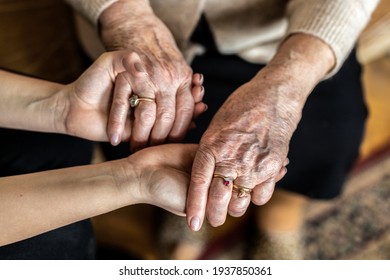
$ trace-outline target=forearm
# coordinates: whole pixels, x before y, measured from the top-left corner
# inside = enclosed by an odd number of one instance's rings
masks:
[[[313,89],[334,66],[335,60],[332,50],[324,43],[319,39],[312,36],[298,33],[290,36],[282,44],[274,57],[251,81],[258,90],[257,97],[253,98],[259,102],[253,106],[260,108],[267,108],[267,104],[271,104],[274,109],[274,113],[280,124],[283,124],[282,134],[274,138],[279,139],[278,137],[289,139],[295,130],[301,118],[301,114],[307,98]],[[262,118],[262,111],[258,109],[257,119]]]
[[[23,76],[0,70],[0,126],[10,128],[48,132],[64,132],[64,128],[59,125],[64,123],[62,119],[66,104],[61,100],[64,95],[60,94],[66,87],[59,84],[33,78]]]
[[[331,71],[335,64],[335,57],[330,47],[325,43],[316,37],[309,35],[300,33],[296,33],[287,38],[282,44],[274,57],[263,70],[257,74],[254,80],[264,82],[268,85],[275,85],[277,91],[281,91],[285,96],[300,102],[302,106],[314,87]]]
[[[47,231],[72,223],[114,210],[136,202],[137,191],[135,177],[127,174],[133,170],[129,168],[124,169],[123,160],[88,166],[84,166],[17,176],[0,178],[0,246],[28,238]]]
[[[321,40],[311,35],[301,33],[297,33],[292,35],[283,42],[273,59],[268,63],[267,69],[272,68],[276,69],[286,76],[284,78],[292,79],[304,84],[305,86],[311,88],[324,78],[326,74],[330,72],[335,65],[335,56],[331,48]]]
[[[98,24],[105,26],[109,26],[113,28],[120,28],[124,24],[136,25],[143,20],[144,20],[144,16],[154,15],[153,11],[148,1],[142,0],[118,0],[108,6],[103,10],[99,16],[98,20]]]
[[[98,20],[99,32],[102,42],[108,50],[133,49],[142,45],[145,40],[153,40],[148,42],[148,47],[158,53],[159,48],[169,48],[176,47],[176,44],[170,32],[166,27],[155,15],[147,0],[119,0],[108,7],[102,12]]]

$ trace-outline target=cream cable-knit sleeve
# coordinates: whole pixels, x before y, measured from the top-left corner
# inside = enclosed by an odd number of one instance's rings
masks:
[[[347,56],[355,44],[360,34],[368,22],[373,11],[379,3],[379,0],[291,0],[288,7],[289,23],[288,31],[287,35],[299,32],[310,34],[319,38],[329,45],[332,49],[336,58],[336,66],[328,76],[330,76],[338,71]]]
[[[95,26],[97,26],[98,19],[101,13],[109,6],[115,2],[119,1],[117,0],[65,0],[65,2],[69,3],[72,7],[82,15]]]

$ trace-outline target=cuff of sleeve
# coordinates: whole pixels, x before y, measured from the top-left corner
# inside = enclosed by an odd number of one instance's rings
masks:
[[[345,59],[356,43],[357,39],[361,32],[368,22],[371,14],[379,2],[376,0],[365,1],[347,0],[339,0],[337,1],[293,1],[289,7],[290,24],[287,32],[287,36],[294,33],[305,33],[317,37],[330,46],[334,53],[336,61],[335,67],[329,72],[325,78],[329,78],[339,70]]]
[[[64,0],[68,3],[77,11],[96,27],[98,23],[98,19],[101,13],[109,6],[118,1],[119,0]]]

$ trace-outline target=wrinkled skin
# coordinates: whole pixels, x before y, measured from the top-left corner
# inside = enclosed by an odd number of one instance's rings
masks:
[[[191,230],[199,230],[206,216],[211,226],[218,226],[224,223],[227,214],[238,217],[244,214],[251,201],[259,206],[266,203],[272,195],[276,182],[286,174],[287,156],[290,139],[299,122],[304,104],[312,89],[334,65],[334,55],[328,46],[320,40],[310,35],[297,33],[285,40],[272,61],[250,81],[233,92],[214,117],[209,127],[201,139],[199,149],[194,160],[187,202],[187,220]],[[140,54],[143,68],[150,76],[156,91],[143,96],[156,98],[157,108],[145,103],[145,108],[135,113],[135,118],[140,124],[131,139],[132,147],[141,148],[148,144],[155,145],[170,139],[180,141],[183,137],[190,120],[190,96],[188,84],[191,79],[191,70],[180,55],[169,31],[154,14],[146,1],[133,1],[119,0],[103,13],[100,19],[101,27],[101,37],[107,48],[132,50]],[[220,178],[213,178],[214,173],[233,178],[235,184],[253,190],[247,197],[239,197],[232,190],[232,186],[226,187]],[[132,11],[127,16],[124,11]]]
[[[66,99],[63,101],[59,101],[58,104],[67,104],[62,110],[63,120],[66,133],[72,135],[96,141],[111,141],[114,134],[116,145],[120,142],[129,140],[134,127],[137,124],[131,116],[132,112],[128,100],[133,92],[146,92],[154,88],[154,86],[149,76],[144,72],[139,72],[136,66],[139,61],[139,56],[135,53],[130,53],[126,51],[117,51],[113,52],[107,52],[101,55],[76,81],[66,86],[65,94],[60,96]],[[204,105],[202,102],[203,95],[200,75],[194,75],[191,95],[197,104]],[[143,102],[141,101],[137,108],[138,109],[150,104],[155,107],[154,102]],[[192,119],[204,111],[201,107],[200,110],[193,111]]]
[[[156,103],[146,102],[136,108],[134,114],[135,120],[130,139],[132,149],[137,150],[149,145],[161,144],[167,141],[172,142],[178,142],[183,139],[191,124],[194,112],[201,112],[205,111],[205,104],[196,101],[191,91],[194,79],[192,70],[186,62],[178,48],[170,32],[164,24],[156,17],[146,1],[118,1],[105,10],[100,17],[101,37],[107,50],[126,50],[139,53],[139,62],[136,66],[139,71],[147,74],[152,82],[152,87],[145,91],[133,91],[140,96],[156,99]],[[203,89],[200,81],[193,92],[203,94]]]
[[[300,120],[303,107],[312,89],[334,65],[334,56],[329,47],[319,40],[308,35],[296,34],[285,41],[272,61],[251,80],[234,91],[215,115],[209,127],[201,139],[200,146],[194,161],[187,203],[187,221],[192,230],[199,230],[205,217],[213,227],[224,224],[227,214],[237,217],[243,215],[247,209],[251,201],[257,205],[262,205],[268,201],[272,195],[276,182],[282,178],[286,172],[287,158],[290,140]],[[238,197],[232,189],[225,186],[220,178],[213,178],[214,173],[220,174],[233,179],[235,184],[252,190],[251,194],[245,197]]]
[[[209,186],[204,183],[206,177],[211,182],[206,205],[202,205],[205,209],[209,223],[214,226],[223,224],[228,213],[232,216],[238,217],[244,214],[250,202],[261,205],[267,202],[273,193],[275,183],[283,177],[286,172],[287,157],[289,141],[293,131],[300,117],[299,112],[294,115],[295,108],[287,103],[287,98],[283,96],[282,90],[273,84],[268,85],[275,90],[263,89],[265,83],[249,82],[236,90],[229,98],[218,112],[201,140],[200,147],[194,163],[193,174],[193,183],[197,183],[204,188]],[[231,189],[224,186],[220,180],[212,178],[213,173],[223,174],[234,179],[234,183],[253,190],[250,196],[239,198]],[[256,100],[256,102],[241,102],[244,100]],[[190,201],[202,201],[193,199]]]

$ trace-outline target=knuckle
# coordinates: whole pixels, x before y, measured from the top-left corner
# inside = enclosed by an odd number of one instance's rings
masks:
[[[148,125],[148,126],[154,123],[155,121],[155,112],[151,110],[141,110],[139,113],[139,121],[141,125]]]
[[[183,106],[177,110],[177,114],[182,117],[184,116],[188,117],[192,117],[194,109],[194,108],[193,104],[192,106]]]
[[[175,118],[172,112],[166,111],[162,111],[164,112],[160,112],[157,116],[157,119],[162,122],[165,123],[169,124],[173,123]]]
[[[126,100],[127,101],[117,98],[119,99],[114,99],[112,103],[112,110],[111,115],[118,116],[127,114],[128,108],[128,104],[127,106],[128,101]]]
[[[261,163],[261,172],[266,174],[270,177],[276,176],[279,172],[283,163],[281,159],[280,161],[280,156],[279,156],[275,154],[269,154]]]
[[[209,195],[209,199],[211,199],[213,201],[225,201],[230,197],[230,193],[226,192],[220,192],[210,191]]]
[[[211,182],[202,174],[195,172],[194,171],[191,177],[191,182],[193,185],[200,186],[207,186],[208,189],[208,187]]]

